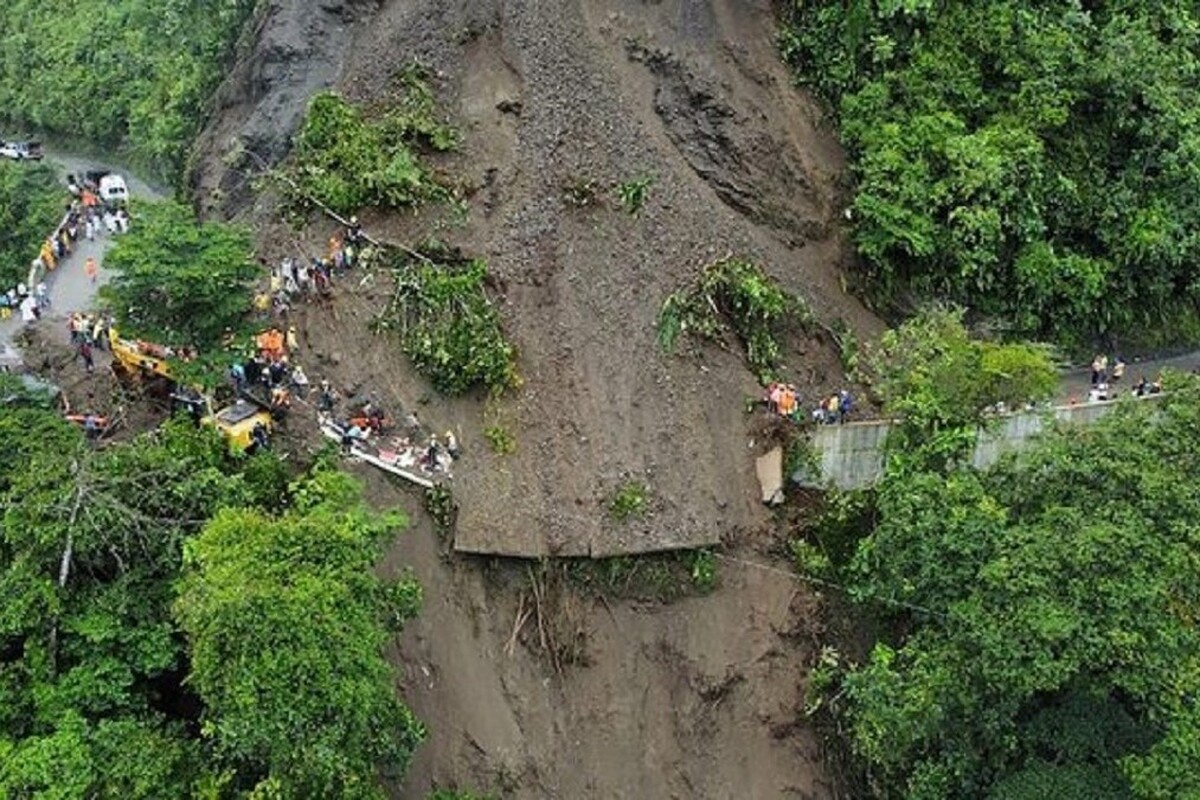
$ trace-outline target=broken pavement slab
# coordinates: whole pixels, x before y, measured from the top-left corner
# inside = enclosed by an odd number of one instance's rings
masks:
[[[780,504],[784,501],[783,458],[783,449],[780,445],[756,459],[756,473],[761,489],[761,497],[764,504],[775,506]]]

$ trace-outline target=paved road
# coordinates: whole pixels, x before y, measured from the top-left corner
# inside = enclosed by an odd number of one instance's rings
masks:
[[[44,279],[50,291],[51,307],[44,317],[62,324],[57,326],[66,339],[65,320],[72,311],[93,309],[97,290],[111,278],[111,273],[104,268],[103,255],[111,245],[113,237],[101,233],[92,242],[82,239],[76,243],[74,252],[62,260],[57,268]],[[46,162],[55,166],[64,180],[64,204],[68,196],[65,190],[65,177],[68,173],[81,174],[87,170],[111,167],[98,160],[48,149]],[[125,176],[132,197],[143,199],[162,199],[167,195],[161,188],[153,186],[131,175],[125,169],[116,169]],[[15,315],[9,320],[0,322],[0,351],[11,346],[21,326],[20,318]],[[96,281],[89,281],[84,272],[84,263],[88,257],[95,258],[99,267]],[[29,253],[29,261],[35,257],[37,253]]]
[[[1127,362],[1123,379],[1112,387],[1118,390],[1128,390],[1143,376],[1152,382],[1165,369],[1187,372],[1200,368],[1200,350],[1176,356],[1132,361]],[[1063,372],[1059,393],[1059,400],[1086,400],[1090,386],[1090,368]]]

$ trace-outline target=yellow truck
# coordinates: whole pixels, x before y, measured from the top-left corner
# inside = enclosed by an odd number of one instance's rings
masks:
[[[239,452],[249,449],[256,443],[256,429],[261,428],[265,434],[273,429],[273,419],[269,411],[256,403],[240,398],[232,404],[218,410],[213,407],[212,399],[197,388],[180,386],[172,374],[170,365],[171,351],[155,343],[121,338],[115,329],[109,329],[109,343],[114,362],[131,375],[140,376],[147,374],[157,375],[170,382],[172,389],[171,398],[188,406],[200,423],[215,426],[226,439],[231,450]]]

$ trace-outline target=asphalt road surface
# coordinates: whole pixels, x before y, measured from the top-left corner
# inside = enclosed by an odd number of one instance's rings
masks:
[[[66,319],[73,311],[86,311],[94,308],[98,289],[111,278],[111,273],[104,266],[104,254],[112,244],[114,237],[100,232],[92,242],[82,238],[75,244],[74,252],[62,259],[56,269],[44,278],[50,293],[50,307],[42,317],[61,323],[57,327],[67,338]],[[162,199],[167,195],[164,191],[137,178],[124,169],[114,168],[94,159],[48,149],[46,153],[46,162],[54,166],[63,178],[63,196],[64,206],[68,199],[65,178],[68,173],[80,174],[91,169],[107,168],[124,175],[132,198],[155,200]],[[0,352],[11,347],[22,324],[17,314],[10,319],[0,322]],[[84,271],[85,260],[90,257],[95,258],[99,267],[96,281],[89,280]],[[29,253],[29,262],[38,254]],[[2,287],[3,292],[12,287]]]

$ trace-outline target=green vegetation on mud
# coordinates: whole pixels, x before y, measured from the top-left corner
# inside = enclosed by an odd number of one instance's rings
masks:
[[[856,180],[853,214],[855,240],[870,269],[870,286],[882,299],[903,307],[913,294],[959,302],[1026,335],[1086,349],[1099,336],[1119,336],[1151,344],[1197,338],[1200,294],[1200,175],[1195,168],[1200,152],[1200,10],[1191,2],[1100,2],[1005,0],[794,1],[787,4],[781,43],[800,80],[814,85],[835,107]]]
[[[400,208],[453,198],[450,189],[434,175],[419,155],[422,148],[443,153],[458,145],[458,131],[437,117],[432,93],[424,81],[422,71],[412,67],[396,78],[401,93],[398,102],[382,114],[371,116],[330,91],[318,94],[311,101],[302,127],[295,139],[292,156],[285,173],[292,183],[285,186],[285,196],[292,212],[302,214],[312,210],[314,200],[347,217],[365,207]]]
[[[614,492],[608,503],[608,513],[616,521],[623,522],[632,518],[644,516],[649,511],[650,493],[649,486],[644,482],[633,480],[628,480],[621,484]]]
[[[723,343],[731,332],[744,349],[749,365],[763,378],[773,375],[782,357],[782,346],[779,339],[789,325],[803,325],[809,322],[810,314],[806,305],[801,299],[786,292],[757,265],[743,259],[725,259],[706,267],[696,284],[668,296],[661,307],[657,328],[658,341],[663,350],[670,352],[681,335],[693,333],[707,340]]]
[[[516,367],[516,347],[505,337],[499,314],[486,292],[487,267],[482,260],[467,261],[457,258],[442,258],[440,263],[406,257],[398,260],[393,269],[396,287],[392,300],[375,321],[375,331],[393,331],[398,334],[404,350],[419,371],[441,392],[448,395],[462,394],[479,385],[496,394],[518,386],[520,381]]]
[[[179,184],[191,142],[202,126],[211,95],[219,83],[243,25],[256,6],[255,0],[109,0],[85,5],[68,0],[11,0],[0,7],[0,119],[88,141],[99,146],[120,147],[156,174]]]

